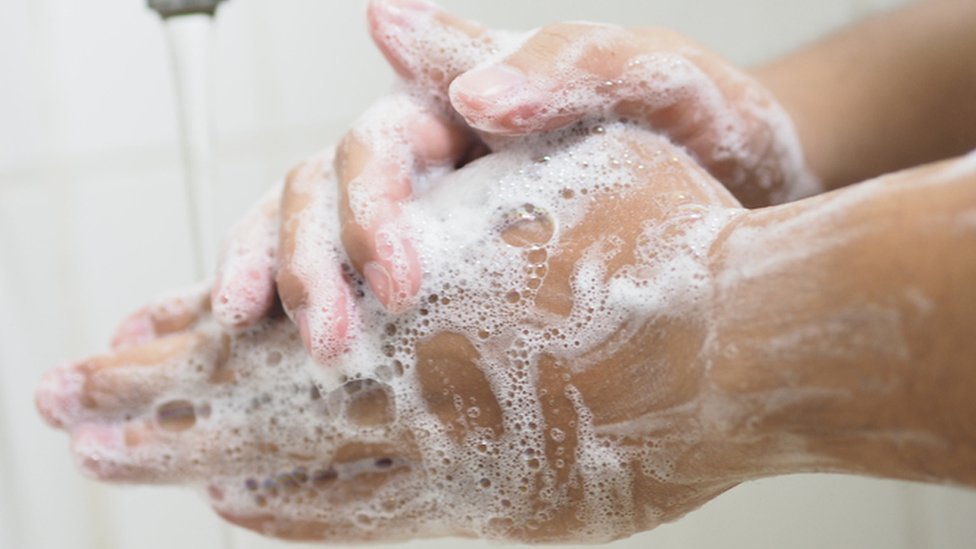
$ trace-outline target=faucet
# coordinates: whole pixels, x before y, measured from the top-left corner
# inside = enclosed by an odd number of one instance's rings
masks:
[[[149,7],[160,14],[164,19],[169,17],[192,14],[204,14],[213,16],[219,4],[226,0],[148,0]]]

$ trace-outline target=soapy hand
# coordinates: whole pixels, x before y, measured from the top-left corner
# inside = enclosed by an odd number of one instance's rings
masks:
[[[763,445],[729,438],[712,411],[723,400],[709,381],[712,248],[732,221],[745,214],[727,191],[678,148],[636,127],[617,124],[578,126],[548,139],[528,139],[456,171],[427,196],[404,207],[403,214],[415,229],[417,250],[432,259],[417,309],[393,316],[370,294],[350,292],[348,327],[359,334],[324,367],[305,354],[298,329],[277,314],[245,330],[220,328],[209,312],[206,292],[197,291],[163,300],[124,322],[112,353],[49,373],[37,395],[39,409],[50,422],[69,431],[80,467],[93,476],[108,481],[186,483],[205,487],[213,507],[228,520],[266,534],[293,539],[356,541],[454,534],[523,541],[601,541],[625,536],[675,518],[761,471]],[[293,171],[288,183],[317,196],[325,211],[339,199],[320,156]],[[336,233],[338,220],[325,220],[323,242]],[[350,288],[363,282],[349,272]]]
[[[627,29],[612,25],[581,23],[559,23],[532,32],[516,50],[462,74],[450,83],[450,103],[469,125],[486,134],[512,136],[553,130],[586,118],[601,117],[636,121],[668,138],[684,148],[747,207],[761,207],[815,194],[820,188],[804,166],[800,145],[791,121],[774,97],[756,80],[715,53],[677,33],[660,27]]]
[[[395,312],[415,306],[423,270],[409,224],[401,216],[402,205],[461,165],[506,142],[506,137],[556,129],[587,117],[635,120],[682,146],[747,205],[755,206],[788,200],[817,190],[805,173],[792,125],[770,95],[756,82],[715,55],[676,34],[662,30],[630,30],[604,25],[574,24],[553,25],[525,35],[490,30],[447,13],[427,3],[412,1],[373,1],[368,10],[371,36],[404,82],[400,90],[379,101],[360,118],[338,147],[335,176],[340,189],[341,241],[353,267],[384,306]],[[273,299],[275,274],[287,312],[300,327],[310,352],[324,362],[342,346],[323,342],[334,340],[348,306],[347,289],[333,273],[319,272],[324,262],[301,261],[303,253],[255,257],[249,252],[225,255],[214,290],[214,313],[225,326],[246,326],[259,320]],[[244,222],[231,238],[227,249],[273,249],[273,245],[254,246],[277,231],[266,229],[265,217]],[[308,216],[285,216],[279,238],[291,241],[307,221]],[[507,87],[491,80],[506,76]]]

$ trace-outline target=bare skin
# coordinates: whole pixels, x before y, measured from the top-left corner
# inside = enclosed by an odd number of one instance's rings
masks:
[[[976,3],[966,0],[933,0],[916,2],[898,10],[855,24],[804,48],[751,71],[786,108],[797,127],[809,167],[828,188],[836,188],[887,173],[963,154],[976,146],[976,33]]]
[[[819,457],[813,469],[976,487],[976,407],[973,402],[976,391],[976,343],[973,338],[976,291],[971,276],[976,266],[976,201],[976,155],[970,153],[964,161],[947,161],[901,172],[793,204],[757,211],[737,220],[717,259],[720,269],[740,269],[740,276],[728,276],[717,292],[723,335],[718,342],[731,355],[718,375],[721,385],[757,406],[739,426],[759,433],[773,431],[804,444],[805,452]],[[754,269],[754,246],[803,250],[806,244],[809,253]],[[756,240],[735,242],[737,232]],[[797,394],[798,399],[777,399],[777,395]]]
[[[648,227],[666,227],[674,239],[702,221],[690,211],[728,211],[702,258],[710,274],[705,301],[631,314],[604,341],[573,356],[529,356],[546,429],[560,428],[566,468],[554,478],[565,497],[557,504],[531,489],[524,495],[531,508],[547,509],[546,520],[498,521],[486,530],[471,530],[469,520],[445,525],[436,508],[425,508],[427,523],[408,512],[423,493],[403,490],[413,480],[430,487],[432,465],[409,418],[396,416],[396,400],[380,380],[312,386],[319,366],[306,358],[296,328],[278,315],[255,330],[230,334],[211,321],[205,294],[179,299],[180,306],[151,307],[154,330],[150,337],[118,338],[118,351],[50,373],[38,395],[39,410],[51,423],[69,431],[82,468],[103,481],[203,483],[218,513],[243,526],[288,539],[367,540],[450,534],[539,542],[587,539],[592,535],[575,511],[586,497],[585,476],[573,463],[590,435],[630,457],[629,489],[612,502],[629,518],[599,539],[625,536],[677,518],[744,480],[790,472],[835,471],[976,486],[976,432],[973,428],[976,343],[968,329],[976,319],[976,294],[970,281],[976,273],[976,168],[972,157],[890,177],[801,202],[756,211],[742,210],[724,188],[681,152],[657,138],[633,130],[620,145],[655,167],[652,174],[621,171],[621,178],[646,182],[627,191],[598,193],[581,222],[559,234],[533,307],[564,316],[578,300],[570,282],[587,251],[611,231],[624,244],[607,259],[607,277],[638,267],[653,268],[657,259],[634,253],[638,235]],[[485,376],[505,364],[484,362],[466,336],[443,331],[417,342],[417,362],[404,370],[423,398],[426,418],[451,426],[458,456],[477,455],[487,436],[503,440],[512,419]],[[259,403],[241,424],[217,421],[240,393],[259,392],[284,375],[309,391],[309,406],[285,416],[262,410]],[[551,230],[529,221],[492,236],[492,246],[517,246]],[[360,524],[353,510],[362,503],[388,500],[393,511],[379,523]],[[347,427],[340,429],[314,403],[344,393]],[[234,491],[252,490],[253,506],[229,512],[224,497]],[[592,415],[591,434],[567,396],[566,387],[576,389]],[[465,419],[445,395],[479,403],[482,414],[475,420]],[[331,184],[314,160],[300,172],[317,185]],[[395,321],[400,331],[423,317],[409,313]],[[255,352],[279,354],[275,364],[252,360]],[[161,449],[171,457],[165,463],[146,458]],[[653,453],[627,452],[658,440]],[[450,489],[464,495],[475,487],[462,483]],[[673,161],[652,165],[662,151]]]

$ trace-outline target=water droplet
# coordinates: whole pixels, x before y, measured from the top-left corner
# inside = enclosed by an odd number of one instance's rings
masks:
[[[503,223],[502,238],[508,244],[519,247],[537,246],[548,242],[554,234],[555,224],[551,216],[542,209],[530,204],[525,204],[521,208],[509,213]]]

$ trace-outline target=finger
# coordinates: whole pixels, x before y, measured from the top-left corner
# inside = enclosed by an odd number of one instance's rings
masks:
[[[510,136],[555,130],[585,118],[638,120],[685,148],[715,177],[724,183],[747,208],[813,194],[817,187],[804,168],[801,149],[787,114],[758,82],[723,59],[677,33],[662,28],[629,30],[614,26],[568,23],[548,26],[536,32],[509,56],[458,76],[450,85],[450,103],[469,125],[487,134]]]
[[[421,271],[420,262],[410,236],[410,230],[401,214],[401,204],[419,190],[425,182],[450,169],[470,145],[470,139],[441,116],[421,105],[407,95],[396,95],[385,98],[373,106],[355,125],[340,146],[335,160],[340,192],[340,216],[342,223],[342,242],[355,268],[362,273],[374,295],[388,310],[401,311],[411,304],[420,287]]]
[[[371,35],[396,71],[410,83],[409,91],[381,101],[362,117],[343,141],[336,160],[341,196],[342,242],[355,268],[362,273],[372,292],[387,309],[401,311],[410,305],[420,286],[420,264],[406,225],[400,215],[400,205],[422,187],[424,182],[451,169],[480,149],[474,135],[447,112],[446,91],[450,80],[461,71],[471,67],[494,47],[495,35],[479,25],[448,14],[428,3],[411,0],[375,0],[369,4],[368,13]]]
[[[637,55],[637,47],[629,33],[620,27],[580,23],[566,23],[547,26],[536,32],[512,54],[498,61],[460,75],[450,86],[451,103],[472,127],[491,133],[515,135],[554,129],[567,125],[588,114],[594,114],[612,105],[620,91],[618,80],[628,68],[628,62]]]
[[[561,128],[586,116],[617,114],[641,120],[686,146],[691,146],[706,125],[723,121],[716,109],[725,102],[718,90],[718,80],[729,78],[714,61],[699,53],[696,45],[678,34],[662,29],[637,33],[616,26],[579,23],[562,23],[545,27],[536,32],[516,51],[502,60],[468,72],[455,79],[450,88],[452,106],[474,127],[486,132],[508,135],[518,135]]]
[[[230,445],[219,428],[204,417],[192,416],[192,420],[184,419],[179,427],[162,425],[154,419],[139,419],[116,423],[87,423],[80,425],[72,431],[71,449],[79,467],[85,474],[101,481],[139,483],[166,483],[191,481],[204,478],[210,470],[228,465],[221,462],[225,448]]]
[[[368,532],[345,523],[349,516],[341,512],[328,513],[375,499],[378,490],[404,476],[418,471],[419,455],[414,445],[408,439],[396,444],[351,442],[338,447],[328,461],[296,468],[287,464],[268,471],[267,463],[263,463],[266,476],[253,475],[245,486],[246,492],[242,493],[240,486],[217,487],[218,498],[211,498],[215,508],[223,518],[246,528],[256,528],[268,535],[291,539],[316,539],[351,540],[350,534],[355,533],[357,541],[367,541]],[[296,521],[292,517],[308,514],[297,514],[286,505],[276,505],[282,495],[290,495],[292,499],[301,498],[320,511],[327,511],[322,516],[329,523]],[[222,498],[226,494],[234,494],[234,498]]]
[[[337,539],[335,528],[329,523],[322,521],[281,518],[256,506],[252,512],[242,512],[238,510],[227,510],[218,505],[213,509],[220,517],[235,526],[249,530],[267,536],[288,541],[297,541],[320,542],[326,539]]]
[[[276,284],[285,310],[298,327],[304,345],[318,362],[325,363],[343,351],[350,333],[350,320],[353,316],[353,298],[348,284],[344,278],[333,235],[338,235],[338,228],[330,214],[336,210],[334,174],[331,169],[332,150],[304,163],[289,173],[282,196],[278,262]]]
[[[194,325],[204,313],[208,311],[210,306],[206,285],[199,285],[192,288],[178,291],[158,298],[151,303],[128,316],[117,329],[111,344],[113,349],[120,349],[140,345],[169,334],[184,330]]]
[[[228,374],[222,370],[229,355],[229,338],[216,339],[198,333],[180,333],[153,340],[140,346],[126,348],[116,352],[59,368],[47,373],[38,388],[35,398],[38,410],[49,423],[57,427],[68,428],[89,421],[120,421],[148,413],[160,398],[167,393],[178,392],[180,387],[211,382],[225,381]]]
[[[275,291],[274,282],[278,240],[279,206],[282,188],[280,182],[273,187],[231,232],[226,241],[211,294],[213,315],[221,325],[230,328],[242,328],[252,325],[268,314],[274,303]]]
[[[490,31],[480,24],[450,14],[427,2],[415,0],[372,0],[368,6],[367,14],[370,33],[375,43],[398,74],[406,80],[420,84],[425,92],[446,98],[447,85],[461,72],[470,69],[483,60],[496,46],[502,34]]]

